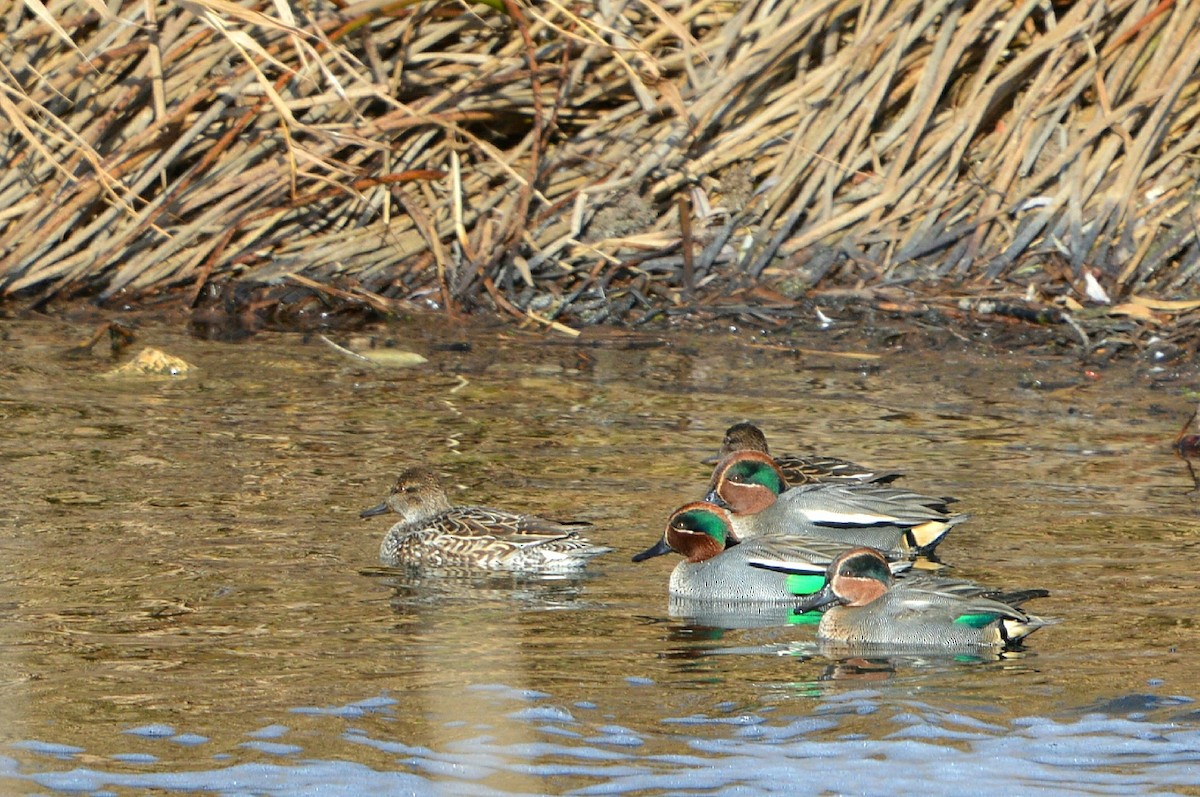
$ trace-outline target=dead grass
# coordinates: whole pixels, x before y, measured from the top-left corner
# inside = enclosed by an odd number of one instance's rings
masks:
[[[560,3],[362,2],[315,4],[220,0],[89,2],[0,0],[0,112],[5,120],[0,175],[0,292],[7,297],[143,300],[163,294],[194,306],[234,284],[289,285],[384,311],[413,300],[583,323],[623,319],[696,296],[765,282],[785,295],[936,280],[945,293],[988,292],[1088,304],[1087,273],[1115,305],[1149,323],[1196,310],[1193,302],[1134,311],[1135,300],[1194,298],[1200,262],[1196,185],[1200,167],[1200,4],[1147,0],[986,2],[830,0]]]

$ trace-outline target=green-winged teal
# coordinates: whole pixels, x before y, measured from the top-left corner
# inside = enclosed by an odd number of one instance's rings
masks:
[[[1026,613],[1018,606],[1028,599],[1049,595],[1041,589],[1002,593],[968,582],[921,574],[895,580],[887,562],[876,550],[856,547],[841,554],[829,565],[825,589],[800,601],[795,610],[802,613],[831,604],[819,623],[818,638],[851,645],[942,648],[1008,648],[1050,621]]]
[[[788,487],[814,483],[889,483],[901,477],[900,473],[869,468],[850,461],[834,457],[817,455],[807,456],[792,454],[782,454],[773,457],[784,477]],[[718,456],[704,460],[708,464],[714,464],[733,453],[743,451],[754,451],[770,456],[768,444],[762,430],[752,423],[743,422],[732,425],[726,430]]]
[[[609,552],[611,548],[594,545],[576,532],[591,525],[585,522],[561,522],[479,506],[452,506],[434,472],[417,466],[406,470],[398,476],[385,502],[359,513],[365,518],[393,511],[403,518],[388,531],[380,547],[380,560],[387,566],[412,566],[554,573],[579,570],[593,557]]]
[[[752,451],[739,451],[726,456],[715,468],[707,499],[730,508],[735,536],[742,540],[765,534],[798,534],[828,538],[883,550],[903,550],[913,554],[929,554],[954,525],[967,519],[969,515],[949,513],[947,503],[953,499],[937,498],[879,484],[813,484],[787,489],[784,475],[770,455]]]
[[[669,595],[693,600],[732,603],[754,602],[794,603],[797,596],[810,595],[824,588],[828,563],[851,546],[831,540],[790,535],[765,535],[740,543],[733,539],[730,516],[725,509],[709,502],[693,502],[680,507],[670,516],[664,535],[655,545],[633,557],[635,563],[674,551],[686,558],[673,569],[669,583]],[[910,567],[906,561],[892,564],[896,571]]]

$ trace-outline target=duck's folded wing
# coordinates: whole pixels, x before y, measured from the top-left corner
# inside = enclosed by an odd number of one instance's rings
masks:
[[[890,472],[866,467],[853,462],[835,457],[817,455],[809,456],[786,454],[775,458],[788,481],[792,486],[814,483],[826,484],[831,483],[889,483],[901,477],[900,472]]]
[[[945,500],[895,488],[866,484],[862,485],[814,485],[790,489],[782,494],[779,500],[791,504],[795,511],[803,513],[813,523],[829,525],[850,525],[867,526],[881,524],[912,526],[935,520],[943,521],[951,519]]]
[[[767,535],[739,544],[749,547],[746,559],[747,564],[752,567],[786,573],[824,574],[832,560],[852,546],[841,541],[798,535]],[[893,561],[888,564],[894,574],[909,569],[913,564],[908,561]]]
[[[487,535],[501,537],[508,535],[561,537],[592,526],[586,521],[559,521],[480,506],[458,507],[442,516],[442,523],[453,527],[453,533],[469,535]]]
[[[997,620],[1014,620],[1027,623],[1029,615],[1019,608],[991,597],[986,589],[968,582],[950,582],[941,586],[925,585],[895,590],[894,599],[899,599],[903,612],[910,612],[919,617],[935,612],[943,613],[953,622],[981,627]]]
[[[1019,607],[1027,601],[1037,598],[1048,597],[1050,592],[1043,588],[1034,588],[1018,590],[1004,590],[986,586],[970,581],[940,576],[935,573],[914,571],[914,574],[905,578],[905,589],[918,587],[931,592],[966,600],[978,598],[989,599],[1000,602],[1011,607]]]

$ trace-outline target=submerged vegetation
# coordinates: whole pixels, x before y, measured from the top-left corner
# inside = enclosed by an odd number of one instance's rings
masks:
[[[1200,339],[1198,177],[1200,166],[1200,4],[1167,0],[962,2],[957,0],[819,0],[643,2],[381,2],[0,0],[0,160],[0,294],[33,307],[78,297],[125,304],[164,301],[244,316],[292,319],[395,312],[414,302],[455,311],[480,307],[566,328],[603,321],[630,323],[695,308],[766,318],[812,317],[814,303],[850,302],[894,312],[1001,312],[1033,322],[1066,322],[1086,340],[1090,321],[1119,319],[1138,335]]]

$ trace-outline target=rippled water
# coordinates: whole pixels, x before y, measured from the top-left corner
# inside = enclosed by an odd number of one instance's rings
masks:
[[[371,369],[301,336],[263,334],[243,345],[204,343],[165,327],[140,330],[139,344],[155,345],[197,366],[185,379],[104,380],[108,359],[61,356],[91,330],[9,321],[0,360],[0,442],[8,499],[0,509],[0,607],[0,793],[133,793],[152,789],[233,794],[484,793],[643,793],[1200,794],[1196,549],[1199,529],[1192,479],[1169,445],[1192,406],[1191,381],[1122,364],[1092,374],[1069,355],[1019,359],[946,348],[861,359],[747,344],[747,338],[638,337],[567,341],[502,328],[450,332],[410,322],[379,333],[430,358],[418,369]],[[664,588],[674,560],[628,561],[658,537],[670,508],[700,496],[708,475],[698,461],[714,451],[727,424],[747,418],[760,422],[778,449],[810,449],[904,471],[910,488],[955,496],[972,516],[938,550],[958,575],[1009,587],[1048,586],[1036,611],[1064,619],[1030,638],[1025,655],[993,660],[923,656],[841,661],[814,643],[811,627],[782,625],[735,629],[696,625],[670,614]],[[395,471],[418,460],[439,467],[462,500],[593,521],[593,537],[617,548],[582,579],[415,579],[377,568],[377,546],[390,520],[360,521],[357,511],[379,501]],[[835,344],[817,335],[798,344],[817,351]]]

